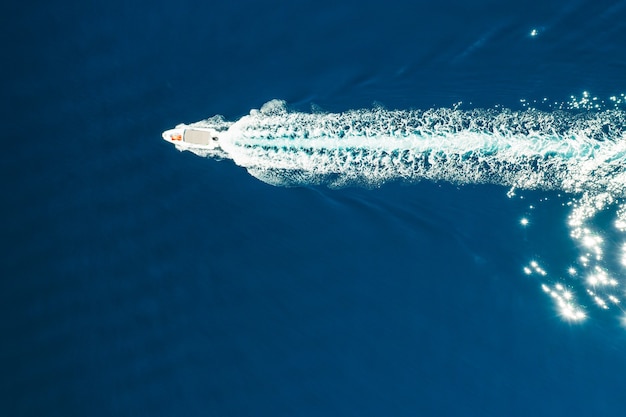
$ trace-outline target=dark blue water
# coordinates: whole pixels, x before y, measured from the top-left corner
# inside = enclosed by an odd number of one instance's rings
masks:
[[[619,320],[620,306],[605,312],[582,300],[591,318],[581,323],[564,321],[535,279],[522,270],[534,258],[560,272],[579,255],[566,227],[570,198],[555,191],[524,192],[522,198],[507,198],[507,188],[497,185],[452,185],[444,182],[388,183],[378,188],[274,187],[261,182],[231,161],[217,161],[179,152],[161,139],[161,132],[181,122],[193,122],[219,113],[232,121],[274,98],[285,99],[293,108],[308,111],[312,104],[330,112],[370,107],[376,103],[400,109],[463,105],[469,108],[498,105],[519,108],[521,99],[566,101],[587,91],[603,101],[626,90],[626,1],[526,2],[471,1],[411,2],[236,1],[199,5],[193,2],[125,2],[114,0],[102,4],[31,2],[4,5],[1,24],[3,59],[2,245],[0,414],[8,416],[214,416],[617,415],[624,409],[623,375],[626,370],[626,333]],[[537,206],[530,229],[521,227],[518,220],[529,212],[529,203]],[[605,239],[618,248],[625,236],[607,231]],[[611,273],[621,284],[626,270],[615,265]]]

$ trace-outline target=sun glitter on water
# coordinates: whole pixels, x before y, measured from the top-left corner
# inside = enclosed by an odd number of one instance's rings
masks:
[[[626,205],[605,192],[595,196],[587,193],[577,198],[573,197],[568,204],[572,210],[567,220],[570,236],[578,251],[578,256],[566,270],[566,274],[561,275],[550,272],[536,260],[532,260],[523,267],[524,274],[537,279],[543,292],[550,297],[559,316],[570,322],[582,322],[590,317],[590,308],[608,311],[614,310],[619,313],[618,319],[626,328],[626,313],[621,306],[624,293],[626,262]],[[614,215],[613,230],[599,230],[595,221],[599,215],[608,213]],[[526,227],[531,223],[525,216],[520,222],[521,227]],[[617,236],[621,237],[621,244],[615,244]],[[606,234],[611,234],[611,239],[603,238]],[[516,194],[510,191],[509,198]],[[616,259],[611,259],[608,254],[612,254]]]

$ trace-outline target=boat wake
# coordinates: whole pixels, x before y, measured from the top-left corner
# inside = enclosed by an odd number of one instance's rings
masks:
[[[284,101],[274,100],[233,123],[219,116],[189,125],[193,127],[214,129],[219,137],[219,148],[213,149],[176,146],[202,156],[229,158],[260,180],[277,186],[326,185],[332,187],[359,186],[376,187],[390,181],[445,181],[457,184],[498,184],[510,188],[510,198],[519,190],[556,190],[570,195],[571,214],[568,220],[571,237],[579,248],[580,255],[567,270],[553,278],[537,260],[531,260],[523,269],[526,274],[540,278],[542,288],[555,302],[559,313],[568,320],[582,320],[588,316],[588,308],[580,300],[580,289],[600,309],[620,308],[624,271],[626,267],[626,206],[622,203],[626,195],[626,112],[619,109],[583,111],[542,111],[534,109],[515,111],[500,108],[463,110],[457,107],[425,110],[390,110],[379,108],[333,113],[289,111]],[[593,221],[599,212],[612,211],[614,232],[618,231],[621,241],[604,239],[602,230],[594,230]],[[620,257],[615,267],[615,259],[605,260],[607,254]],[[615,246],[609,250],[607,244]]]
[[[378,186],[389,181],[443,180],[459,184],[474,183],[492,183],[527,189],[558,189],[573,193],[606,191],[622,197],[626,189],[626,113],[618,110],[573,115],[565,112],[548,113],[535,110],[517,112],[506,110],[463,110],[446,108],[422,111],[392,111],[381,108],[350,111],[338,114],[289,112],[284,102],[275,99],[233,123],[216,117],[190,126],[214,128],[220,132],[221,157],[226,156],[258,178],[270,184],[284,186],[320,184],[336,187],[355,185]],[[204,150],[190,150],[204,156],[214,156]]]

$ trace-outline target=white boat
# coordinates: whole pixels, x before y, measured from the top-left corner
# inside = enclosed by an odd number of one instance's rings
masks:
[[[162,133],[163,139],[174,144],[178,148],[182,150],[185,149],[199,149],[210,150],[220,148],[219,137],[219,133],[216,129],[205,127],[198,127],[181,124],[172,129],[168,130]]]

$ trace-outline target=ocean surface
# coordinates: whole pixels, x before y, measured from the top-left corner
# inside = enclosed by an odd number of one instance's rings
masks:
[[[3,120],[0,321],[0,416],[497,416],[618,415],[625,409],[626,326],[626,0],[607,1],[331,1],[126,2],[33,1],[1,5]],[[181,152],[160,135],[180,123],[220,127],[221,153]]]

